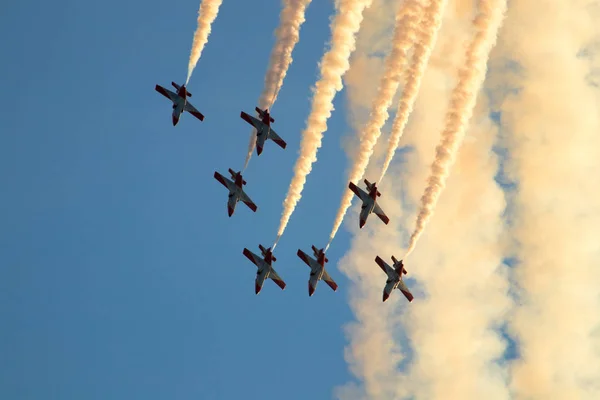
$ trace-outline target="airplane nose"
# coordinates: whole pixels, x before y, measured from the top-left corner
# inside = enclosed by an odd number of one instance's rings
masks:
[[[366,221],[362,220],[360,220],[359,224],[359,228],[362,228],[365,224]]]
[[[259,286],[258,283],[255,283],[255,294],[257,294],[258,295],[261,290],[260,284]]]
[[[228,216],[231,217],[234,211],[233,208],[232,208],[228,206]]]
[[[257,147],[257,155],[260,155],[262,152],[263,148],[258,146]]]
[[[308,288],[309,297],[312,296],[315,290],[310,284],[310,283],[309,281]]]
[[[174,126],[176,126],[178,122],[178,120],[174,115],[172,119],[173,125]]]
[[[383,302],[384,302],[389,298],[389,294],[388,293],[384,291],[383,294]]]

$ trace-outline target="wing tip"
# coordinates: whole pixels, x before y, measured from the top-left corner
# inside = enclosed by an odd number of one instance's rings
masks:
[[[204,115],[202,113],[198,112],[191,112],[191,114],[195,116],[195,117],[201,121],[205,120],[204,119]]]
[[[283,290],[285,290],[286,284],[284,281],[277,279],[273,279],[274,282]]]

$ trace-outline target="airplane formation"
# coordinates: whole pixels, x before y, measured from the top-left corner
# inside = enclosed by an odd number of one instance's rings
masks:
[[[272,265],[276,260],[271,247],[267,248],[259,244],[260,256],[245,248],[242,253],[257,267],[255,282],[255,293],[259,294],[266,279],[270,279],[283,290],[287,287],[285,282],[277,273]],[[259,118],[251,116],[242,110],[240,117],[256,129],[256,151],[258,157],[262,153],[266,140],[271,140],[284,150],[287,144],[275,131],[271,126],[275,121],[267,109],[255,108]],[[324,248],[318,250],[313,244],[312,249],[314,258],[299,249],[297,253],[298,257],[310,267],[310,273],[308,283],[308,291],[309,297],[313,295],[319,280],[323,280],[333,291],[337,291],[338,286],[325,269],[325,264],[329,261],[325,254]],[[348,187],[362,202],[359,220],[359,228],[363,227],[371,213],[375,214],[383,223],[388,224],[389,219],[377,202],[377,197],[382,196],[376,185],[365,179],[366,191],[350,181]],[[243,178],[241,172],[228,169],[231,180],[215,171],[214,178],[229,190],[227,205],[228,217],[234,214],[237,203],[241,201],[255,213],[258,207],[244,191],[243,186],[247,183]],[[155,90],[172,101],[172,117],[173,127],[177,124],[184,110],[203,122],[204,116],[187,99],[193,96],[187,89],[185,84],[181,86],[172,81],[172,86],[176,89],[176,93],[156,84]],[[403,280],[403,275],[407,273],[402,260],[398,261],[392,254],[393,268],[378,256],[374,260],[386,274],[387,278],[383,291],[383,303],[387,300],[394,288],[400,290],[410,303],[414,298]]]

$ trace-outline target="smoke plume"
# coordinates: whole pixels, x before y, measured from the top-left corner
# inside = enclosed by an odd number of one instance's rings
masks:
[[[390,170],[396,178],[382,183],[382,190],[390,194],[381,200],[383,209],[398,213],[386,227],[379,224],[367,225],[358,236],[358,226],[350,225],[356,236],[352,241],[350,250],[337,265],[350,279],[350,306],[357,320],[345,327],[349,341],[344,353],[352,373],[359,381],[336,389],[337,398],[348,400],[381,400],[406,398],[433,399],[452,397],[470,400],[485,398],[496,400],[508,398],[504,372],[496,361],[502,357],[505,345],[494,328],[501,322],[510,303],[506,295],[507,283],[502,274],[502,249],[499,245],[499,237],[502,233],[503,193],[494,182],[497,166],[497,159],[490,151],[495,141],[496,129],[489,119],[486,104],[479,104],[468,134],[478,140],[467,140],[459,157],[447,191],[425,238],[427,242],[408,265],[408,284],[417,299],[409,305],[399,291],[395,291],[386,303],[381,304],[381,295],[386,276],[372,260],[378,255],[387,260],[398,252],[403,237],[398,230],[411,217],[401,213],[403,206],[399,199],[406,198],[412,203],[418,201],[438,137],[434,133],[442,130],[452,86],[448,84],[463,61],[462,42],[470,38],[469,16],[455,15],[454,8],[449,6],[411,118],[413,122],[405,134],[407,145],[414,149],[400,166],[391,165]],[[375,168],[372,161],[368,172]],[[403,347],[409,344],[412,352]]]
[[[510,322],[511,332],[515,337],[520,355],[512,367],[512,388],[516,399],[600,399],[600,338],[597,330],[600,325],[600,272],[598,260],[600,256],[600,194],[598,186],[600,171],[600,106],[598,88],[589,84],[591,57],[598,56],[600,31],[597,23],[600,9],[599,2],[547,0],[536,1],[514,0],[511,4],[498,58],[510,60],[511,67],[504,71],[501,87],[514,87],[500,105],[502,124],[506,132],[510,154],[509,165],[511,176],[517,181],[512,232],[515,242],[513,250],[517,263],[514,269],[521,305]],[[595,10],[595,21],[589,13]]]
[[[349,58],[355,48],[356,36],[362,22],[364,10],[371,5],[372,0],[341,0],[336,3],[337,12],[331,25],[332,37],[330,50],[325,53],[320,64],[320,71],[321,77],[315,86],[311,109],[305,130],[303,131],[299,157],[294,168],[294,174],[285,199],[283,203],[284,208],[275,244],[283,233],[301,195],[306,179],[312,168],[312,164],[316,161],[316,154],[321,145],[323,134],[327,128],[327,121],[333,110],[333,101],[337,92],[343,88],[342,78],[349,67]]]
[[[407,74],[408,78],[398,105],[398,109],[393,123],[391,137],[390,135],[386,156],[378,182],[382,181],[393,158],[407,123],[409,116],[413,109],[416,98],[418,94],[422,78],[428,63],[431,53],[436,42],[437,34],[441,24],[442,16],[446,4],[446,0],[432,0],[426,12],[415,46],[412,63]]]
[[[291,55],[295,46],[299,40],[300,27],[305,21],[305,11],[312,0],[285,0],[283,8],[280,14],[280,22],[278,27],[275,31],[276,42],[271,52],[269,64],[265,79],[263,91],[259,99],[259,108],[264,109],[271,109],[277,97],[282,85],[288,69],[293,60]],[[247,156],[245,161],[244,170],[249,162],[256,143],[256,129],[253,128],[251,133]]]
[[[441,193],[445,186],[450,170],[460,146],[473,111],[477,95],[485,78],[487,62],[490,52],[495,44],[498,31],[504,18],[506,10],[506,0],[480,0],[478,4],[478,14],[474,21],[476,31],[474,39],[467,48],[465,64],[459,71],[459,80],[454,90],[450,101],[449,110],[445,118],[445,127],[441,134],[441,142],[437,147],[435,156],[427,186],[421,199],[421,207],[417,217],[416,228],[411,236],[406,256],[410,254],[430,217]]]
[[[186,85],[188,84],[194,69],[208,40],[211,30],[211,26],[214,20],[216,19],[220,5],[222,4],[222,0],[202,0],[198,13],[198,27],[194,34],[192,48],[188,68],[188,73],[186,81]]]
[[[399,87],[402,70],[408,56],[408,52],[415,39],[415,34],[418,29],[423,10],[419,0],[407,0],[399,6],[394,29],[393,45],[390,53],[386,59],[384,72],[381,78],[376,97],[372,105],[370,119],[360,134],[360,143],[359,150],[349,175],[349,181],[356,183],[364,174],[378,138],[381,134],[381,130],[389,116],[388,110]],[[353,193],[345,189],[340,207],[337,213],[326,250],[335,236],[352,201]]]

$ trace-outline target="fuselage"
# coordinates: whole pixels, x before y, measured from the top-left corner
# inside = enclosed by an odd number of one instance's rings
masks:
[[[326,259],[324,252],[318,251],[313,245],[313,252],[316,259],[316,263],[318,266],[311,271],[309,278],[308,290],[309,296],[312,296],[317,287],[318,281],[322,279],[325,271],[325,267]],[[315,260],[311,260],[311,263],[314,263]]]
[[[372,213],[374,209],[376,204],[377,190],[376,186],[372,185],[374,186],[366,188],[369,190],[368,195],[368,199],[364,200],[361,210],[360,214],[359,223],[359,227],[361,228],[365,225],[368,215]]]
[[[321,258],[317,258],[317,260],[318,268],[317,268],[313,271],[311,271],[310,276],[316,278],[316,280],[321,280],[324,273],[325,268],[324,266],[324,262]]]
[[[369,214],[373,212],[375,205],[375,200],[368,198],[363,204],[360,214],[360,218],[359,225],[361,229],[364,226],[369,215]]]
[[[260,122],[263,123],[259,126],[254,128],[258,129],[257,130],[257,137],[258,141],[262,147],[264,143],[268,137],[268,135],[270,128],[270,116],[267,112],[263,112],[261,113],[260,114]]]
[[[173,105],[173,112],[172,117],[174,126],[179,122],[180,117],[184,110],[187,102],[187,90],[185,86],[181,86],[177,91],[178,98],[176,100]]]
[[[387,279],[383,294],[383,301],[385,302],[391,293],[394,289],[398,289],[403,292],[403,293],[411,302],[412,296],[406,285],[401,278],[397,271],[394,271]]]
[[[231,177],[234,179],[235,186],[230,192],[228,198],[228,214],[231,218],[235,210],[237,204],[241,198],[241,194],[243,190],[242,186],[243,184],[243,180],[240,174]]]
[[[173,125],[177,125],[178,121],[179,121],[180,117],[184,110],[186,102],[185,98],[179,97],[175,100],[173,104],[173,111],[172,115]]]
[[[260,292],[265,281],[269,277],[272,270],[272,263],[274,260],[271,250],[263,250],[261,245],[261,252],[264,258],[264,263],[258,268],[257,273],[255,284],[255,293],[257,294]]]
[[[384,289],[383,298],[384,303],[390,295],[393,290],[397,288],[400,282],[400,278],[399,274],[395,271],[394,271],[388,275],[388,278]]]

